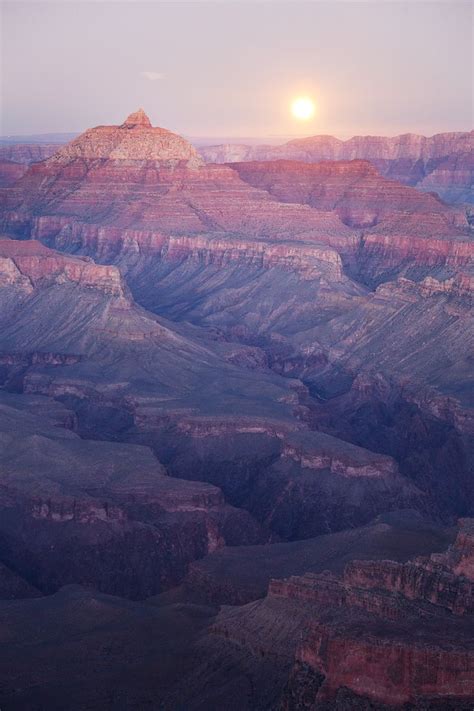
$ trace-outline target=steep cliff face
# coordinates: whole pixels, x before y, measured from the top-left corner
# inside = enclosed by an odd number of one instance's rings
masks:
[[[4,280],[11,279],[13,283],[25,283],[32,292],[36,286],[43,287],[47,285],[60,284],[67,282],[86,288],[94,288],[111,295],[122,298],[127,301],[128,290],[117,267],[97,265],[89,258],[64,256],[45,247],[39,241],[16,242],[0,238],[0,258],[2,262],[1,272]]]
[[[464,604],[458,607],[456,602],[469,600],[471,582],[455,573],[449,562],[463,546],[460,536],[447,553],[436,554],[404,563],[380,560],[350,563],[341,576],[327,572],[271,581],[267,597],[239,608],[224,608],[217,617],[210,636],[203,643],[211,661],[219,654],[231,668],[245,668],[253,682],[253,704],[258,707],[265,695],[270,695],[270,706],[287,710],[306,709],[383,708],[467,708],[474,697],[474,657],[472,646],[474,623],[472,607]],[[273,681],[272,691],[262,682],[265,676]]]
[[[474,521],[471,519],[460,519],[459,524],[459,531],[454,545],[450,546],[446,553],[442,555],[432,555],[431,559],[435,565],[438,564],[451,570],[456,575],[461,576],[472,583],[474,582]]]
[[[399,507],[427,507],[425,496],[399,474],[396,464],[388,457],[371,453],[323,434],[307,430],[307,391],[300,382],[273,374],[264,363],[259,368],[247,367],[248,352],[219,340],[197,339],[188,325],[178,329],[136,306],[116,267],[97,265],[89,259],[61,254],[33,241],[1,240],[1,328],[0,381],[8,389],[60,399],[76,411],[81,435],[126,440],[152,446],[171,474],[183,479],[203,480],[220,487],[231,504],[245,508],[267,530],[291,540],[366,522],[376,514]],[[241,540],[236,528],[234,542]]]
[[[408,609],[422,616],[429,615],[429,606],[423,606],[425,602],[448,611],[456,616],[472,616],[474,612],[474,583],[463,571],[463,565],[469,567],[473,560],[472,543],[473,519],[460,519],[456,539],[444,552],[416,558],[403,563],[390,560],[356,560],[348,564],[339,578],[326,572],[322,575],[307,574],[301,577],[293,577],[286,580],[272,580],[269,586],[269,594],[292,599],[305,600],[320,604],[338,607],[356,607],[377,614],[384,619],[402,620]]]
[[[472,582],[457,574],[449,563],[458,557],[464,538],[461,534],[448,552],[402,564],[387,561],[373,562],[354,562],[346,568],[342,580],[329,575],[296,578],[288,581],[276,581],[270,585],[269,594],[291,600],[304,601],[320,619],[311,624],[308,636],[297,651],[298,665],[307,665],[316,672],[320,682],[309,708],[319,708],[319,702],[336,698],[338,689],[345,686],[357,695],[384,704],[398,706],[445,699],[446,704],[471,700],[474,695],[474,657],[472,648],[473,613]],[[417,638],[411,639],[410,624],[416,624]],[[463,528],[472,529],[472,522],[464,522]],[[290,682],[289,698],[295,694]]]
[[[388,217],[399,220],[406,215],[443,215],[445,219],[445,231],[451,228],[467,226],[465,214],[461,209],[449,208],[434,196],[421,194],[395,181],[383,178],[370,162],[361,160],[343,161],[330,161],[314,164],[304,164],[300,162],[279,160],[271,162],[262,161],[230,164],[242,179],[255,187],[263,188],[283,202],[308,204],[319,210],[335,210],[344,223],[354,227],[372,227]],[[418,231],[423,230],[425,221],[419,220]]]
[[[0,429],[2,480],[1,494],[0,561],[25,579],[35,589],[50,594],[66,583],[78,582],[112,593],[134,598],[145,597],[177,584],[186,572],[189,562],[228,543],[243,542],[253,543],[265,540],[266,534],[246,512],[236,510],[226,504],[220,490],[207,484],[171,479],[148,448],[134,445],[83,440],[69,428],[76,423],[73,412],[45,398],[4,393],[0,399],[1,421]],[[6,573],[0,576],[0,591],[7,583]],[[5,594],[8,598],[15,590],[11,580]]]
[[[228,432],[224,445],[218,432],[210,432],[198,442],[199,433],[193,435],[193,446],[186,445],[182,435],[174,441],[174,447],[163,446],[157,450],[173,475],[206,480],[222,488],[228,501],[251,512],[254,517],[285,540],[295,540],[366,523],[382,511],[413,507],[423,510],[429,507],[429,502],[421,492],[400,475],[394,461],[318,432],[275,432],[273,437],[263,431],[255,432],[241,430],[237,435]]]
[[[403,274],[409,265],[412,274],[429,273],[438,268],[454,269],[472,264],[473,252],[465,211],[458,208],[451,208],[431,194],[422,194],[397,182],[383,178],[369,162],[361,160],[317,163],[311,165],[279,160],[271,162],[252,162],[232,164],[242,179],[254,186],[265,190],[283,202],[308,204],[316,210],[334,211],[344,224],[361,230],[356,252],[349,243],[338,247],[349,273],[372,286],[396,273]]]
[[[411,186],[415,186],[422,190],[435,190],[442,198],[454,203],[473,202],[473,165],[474,131],[466,133],[443,133],[428,137],[408,134],[392,137],[370,136],[359,136],[343,141],[330,136],[317,136],[294,140],[280,146],[267,146],[225,145],[204,147],[199,150],[207,163],[224,163],[242,161],[296,160],[311,163],[325,161],[362,159],[370,161],[383,175]]]
[[[163,262],[167,272],[187,261],[196,270],[200,267],[218,267],[224,271],[226,267],[238,266],[244,268],[267,270],[274,268],[300,275],[305,280],[317,279],[323,275],[337,282],[347,283],[343,276],[341,259],[336,250],[322,244],[300,243],[284,239],[272,241],[265,239],[265,235],[244,238],[223,232],[174,235],[166,232],[102,227],[81,222],[70,223],[69,218],[40,217],[34,220],[32,233],[38,239],[53,243],[57,248],[72,251],[78,248],[83,252],[94,255],[104,262],[113,261],[121,266],[126,273],[129,281],[134,282],[138,278],[147,283],[148,278],[141,274],[152,265],[158,270]],[[333,220],[328,216],[328,229]],[[148,291],[153,290],[153,284],[148,284]]]
[[[453,539],[454,534],[451,528],[440,528],[412,511],[402,511],[380,517],[368,526],[353,528],[304,540],[274,543],[270,546],[224,547],[191,564],[184,582],[185,590],[190,599],[202,602],[231,605],[240,605],[265,597],[271,579],[276,587],[278,580],[307,573],[320,573],[327,571],[340,575],[350,562],[366,560],[378,570],[376,560],[405,562],[416,556],[429,555],[434,551],[444,552]]]
[[[315,624],[308,638],[309,650],[299,650],[299,662],[314,668],[326,678],[316,696],[315,702],[311,708],[317,709],[321,702],[334,700],[339,688],[349,688],[355,695],[390,707],[401,708],[406,704],[424,703],[446,704],[456,708],[456,704],[472,701],[474,693],[473,679],[474,659],[467,640],[456,649],[432,648],[428,640],[420,640],[426,643],[411,646],[408,638],[398,640],[393,647],[384,640],[371,635],[372,630],[363,623],[353,628],[354,635],[361,634],[348,639],[344,636],[344,630]],[[341,664],[341,659],[351,661]],[[362,637],[363,628],[366,634]]]

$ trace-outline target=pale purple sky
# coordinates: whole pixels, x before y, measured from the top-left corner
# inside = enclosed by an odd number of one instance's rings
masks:
[[[58,2],[2,1],[1,6],[1,88],[0,135],[76,131],[99,124],[121,123],[127,114],[143,106],[154,123],[191,136],[284,136],[329,133],[344,137],[359,133],[393,134],[403,132],[431,133],[473,129],[473,5],[470,0],[341,2],[257,1],[226,2],[131,2],[62,0]],[[288,111],[291,98],[303,94],[313,96],[319,108],[313,121],[298,124]]]

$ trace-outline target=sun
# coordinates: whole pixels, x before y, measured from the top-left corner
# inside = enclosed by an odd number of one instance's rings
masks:
[[[315,112],[315,105],[312,99],[306,96],[296,98],[291,105],[291,111],[294,117],[299,120],[304,121],[308,120],[314,116]]]

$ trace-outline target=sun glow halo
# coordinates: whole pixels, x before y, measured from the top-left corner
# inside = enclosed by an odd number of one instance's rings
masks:
[[[315,112],[315,105],[312,99],[306,96],[296,98],[291,105],[291,111],[293,115],[296,119],[303,121],[308,120],[314,116]]]

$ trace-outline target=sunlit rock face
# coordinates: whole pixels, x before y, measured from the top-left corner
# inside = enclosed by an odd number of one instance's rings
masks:
[[[104,293],[126,298],[127,288],[117,267],[97,265],[88,257],[71,257],[49,249],[37,241],[17,242],[6,239],[0,239],[0,257],[3,261],[2,273],[6,274],[14,272],[28,282],[30,289],[51,284],[73,283],[83,287],[92,287],[103,291]]]
[[[325,161],[362,159],[370,161],[382,175],[425,191],[434,191],[450,203],[474,203],[473,178],[474,131],[463,133],[441,133],[428,138],[423,136],[408,134],[393,137],[373,136],[357,136],[345,141],[329,136],[317,136],[294,140],[280,146],[217,145],[200,148],[200,153],[208,163],[223,163],[243,161],[295,160],[310,163]]]
[[[191,145],[182,138],[164,129],[150,127],[146,114],[138,112],[119,126],[103,126],[88,130],[48,160],[32,166],[26,175],[1,194],[4,228],[21,236],[33,236],[65,250],[80,250],[104,261],[122,259],[125,268],[130,267],[130,258],[124,254],[124,240],[139,256],[161,248],[166,238],[206,236],[207,245],[183,241],[182,254],[186,251],[212,256],[224,246],[227,256],[252,252],[248,239],[269,243],[267,265],[285,262],[285,253],[304,263],[308,245],[323,245],[338,251],[351,275],[371,286],[399,274],[426,275],[437,269],[454,270],[469,263],[472,258],[468,221],[463,210],[451,208],[431,195],[425,195],[384,178],[369,163],[359,160],[311,165],[290,161],[204,166]],[[168,258],[176,258],[176,250],[171,246]]]
[[[172,167],[177,166],[196,167],[203,163],[196,151],[185,139],[165,129],[152,127],[150,121],[142,109],[132,114],[119,126],[98,126],[83,133],[79,137],[57,151],[53,157],[53,163],[60,165],[68,165],[73,159],[121,161],[125,160],[138,161],[154,161],[156,167]]]

